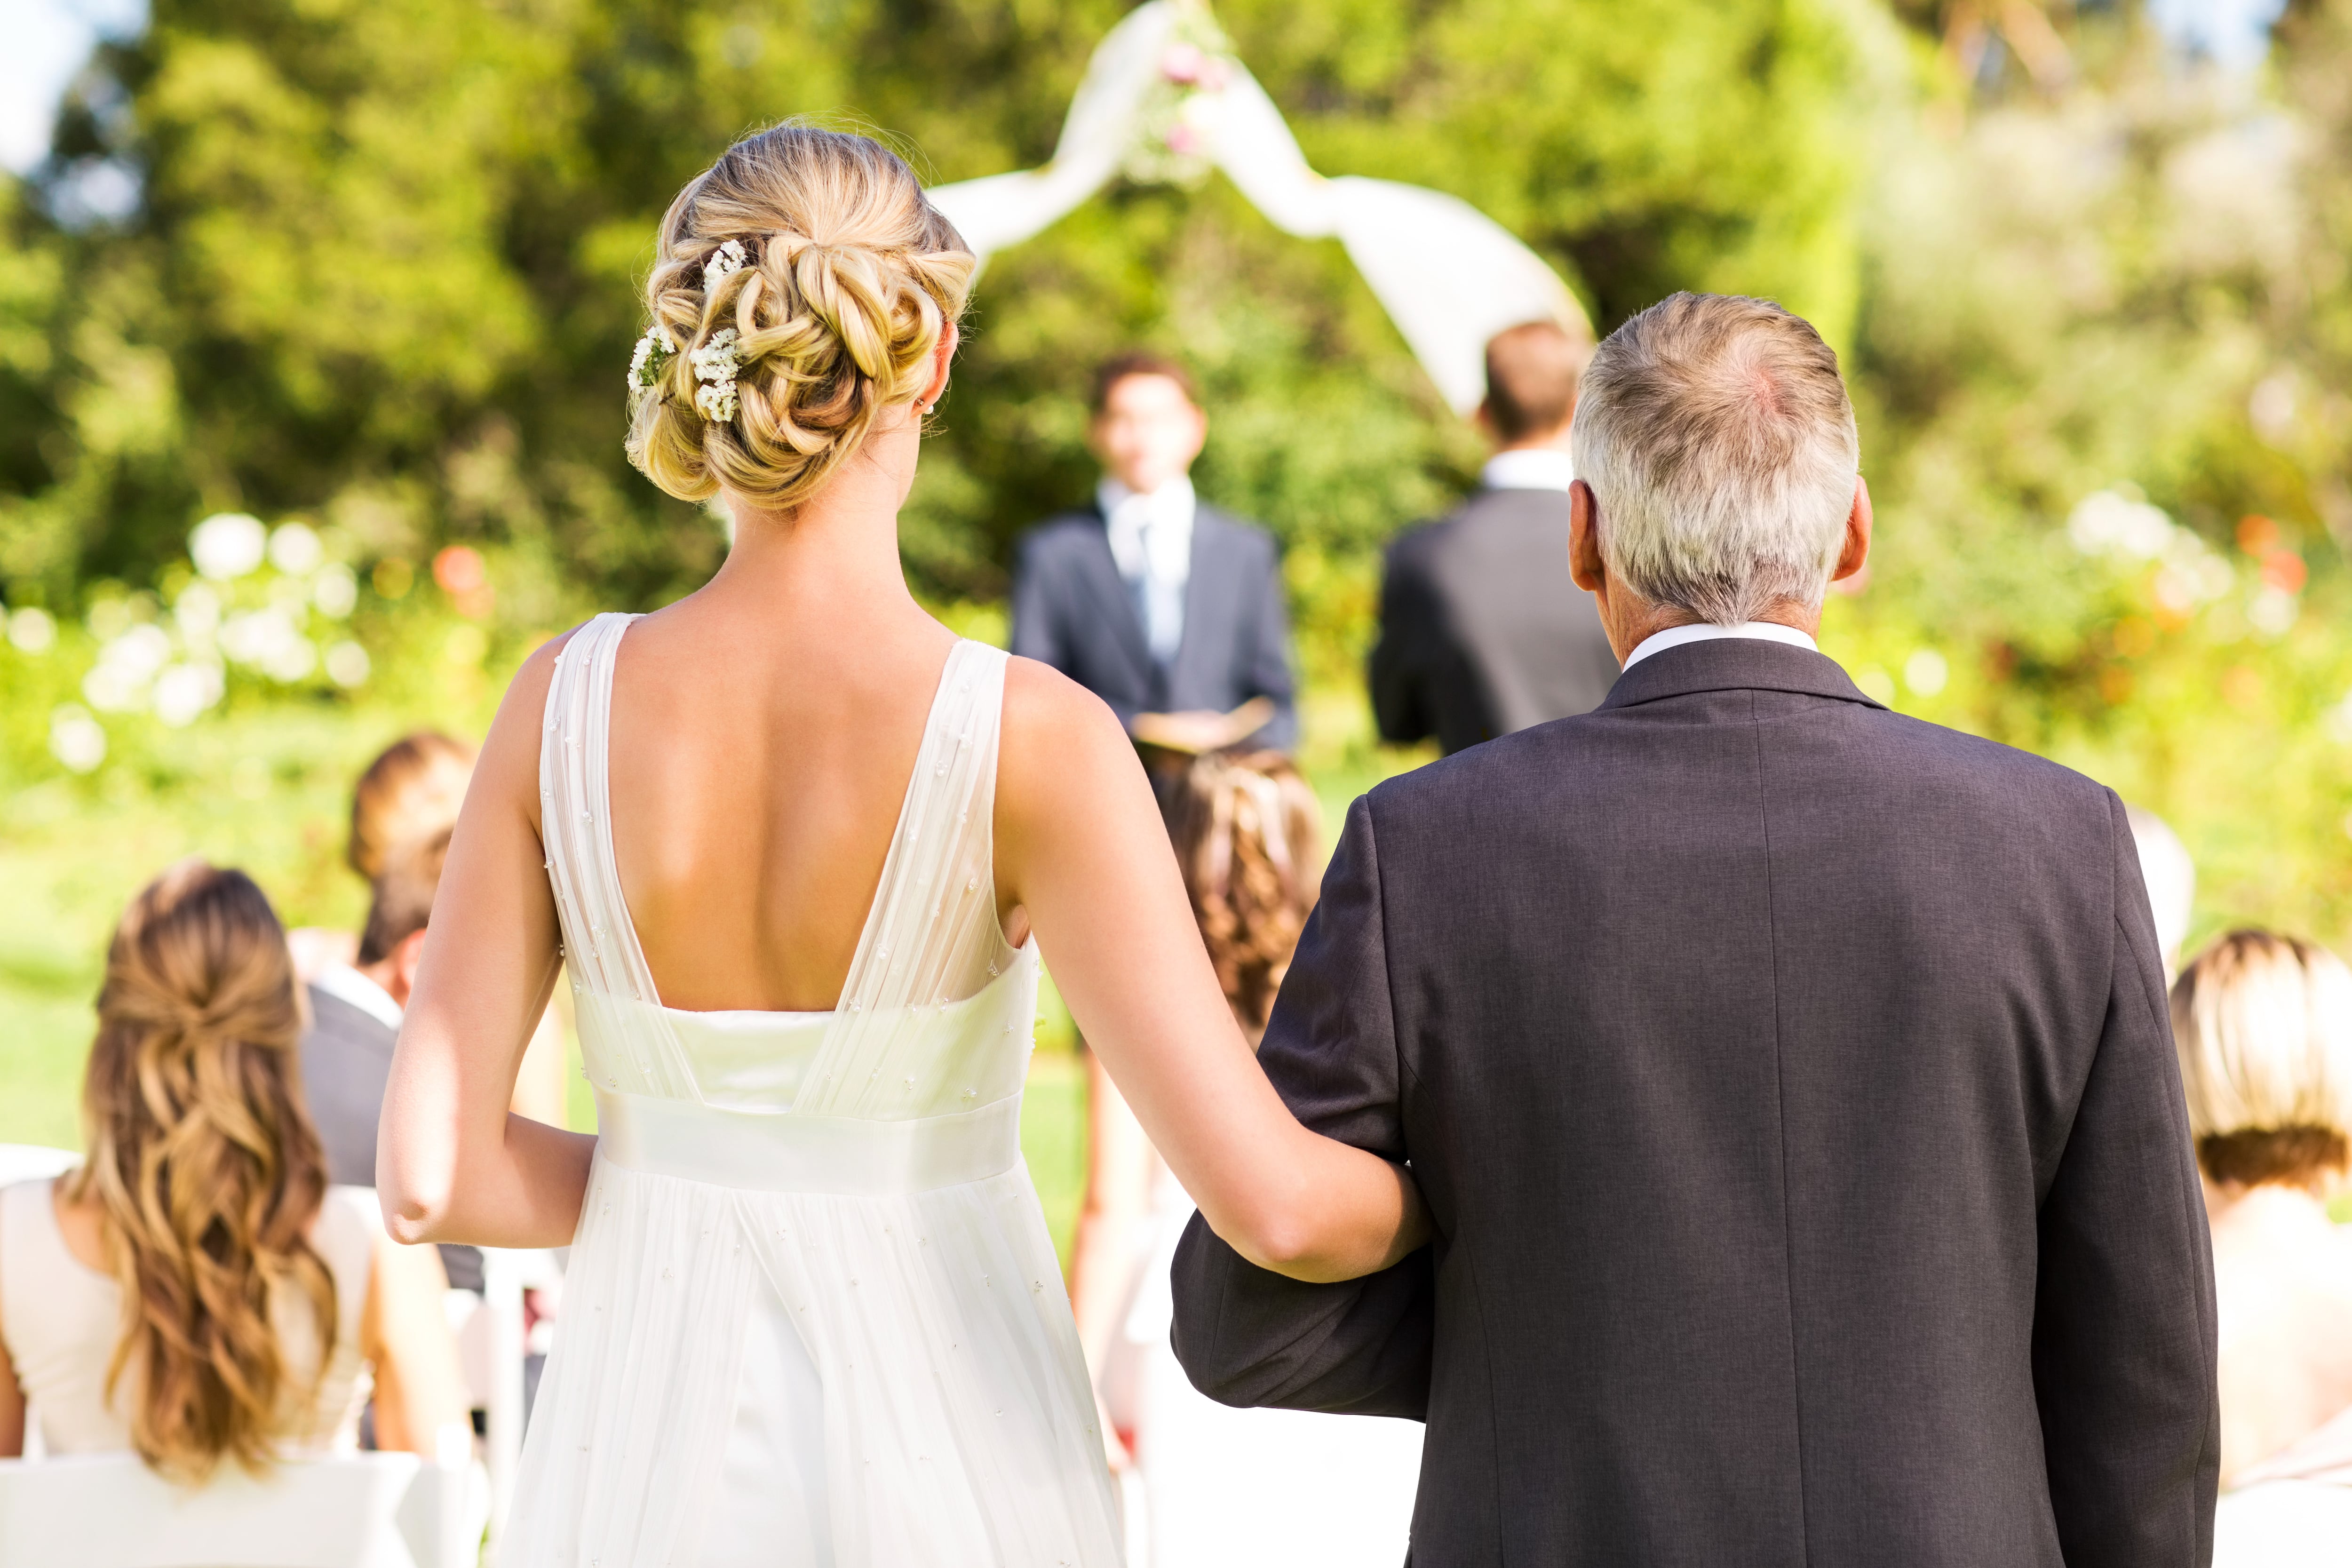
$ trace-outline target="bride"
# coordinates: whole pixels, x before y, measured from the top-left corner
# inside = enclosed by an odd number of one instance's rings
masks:
[[[738,526],[730,557],[702,590],[650,616],[601,616],[527,661],[489,733],[454,841],[386,1098],[379,1179],[387,1221],[400,1240],[572,1247],[563,1325],[530,1427],[505,1562],[562,1565],[1108,1564],[1119,1559],[1102,1441],[1070,1312],[1016,1137],[1041,945],[1075,1016],[1171,1167],[1219,1234],[1262,1266],[1304,1280],[1339,1280],[1388,1267],[1426,1238],[1421,1198],[1403,1169],[1300,1128],[1259,1071],[1202,947],[1150,789],[1122,728],[1098,700],[1046,668],[953,637],[910,598],[896,551],[896,514],[914,478],[923,419],[945,390],[975,260],[902,162],[867,138],[786,125],[739,142],[682,192],[664,219],[631,387],[631,458],[669,494],[723,501]],[[517,1067],[560,971],[571,978],[601,1132],[592,1139],[508,1114]]]

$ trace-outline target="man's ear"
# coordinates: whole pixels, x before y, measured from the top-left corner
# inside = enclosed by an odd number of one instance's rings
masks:
[[[397,985],[396,1002],[404,1006],[420,968],[427,931],[421,928],[397,942],[387,956]]]
[[[1579,587],[1606,600],[1606,574],[1599,536],[1599,517],[1597,499],[1591,486],[1580,478],[1570,485],[1570,546],[1571,576]]]
[[[1847,579],[1861,572],[1866,563],[1872,542],[1874,521],[1872,501],[1865,479],[1857,475],[1853,501],[1847,519],[1840,556],[1832,574],[1832,582]]]

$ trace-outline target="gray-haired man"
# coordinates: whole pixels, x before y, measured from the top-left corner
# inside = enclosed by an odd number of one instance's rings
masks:
[[[1419,1564],[2188,1567],[2210,1557],[2218,1449],[2210,1258],[2153,930],[2124,809],[2109,791],[2045,762],[1883,710],[1812,646],[1824,587],[1864,563],[1873,523],[1850,408],[1831,352],[1805,322],[1763,301],[1678,294],[1621,326],[1589,365],[1575,425],[1574,561],[1626,668],[1600,710],[1507,736],[1385,784],[1355,805],[1260,1056],[1307,1125],[1412,1164],[1440,1239],[1394,1270],[1344,1285],[1304,1285],[1252,1268],[1194,1221],[1175,1266],[1177,1352],[1198,1384],[1228,1402],[1414,1415],[1429,1422],[1411,1560]]]

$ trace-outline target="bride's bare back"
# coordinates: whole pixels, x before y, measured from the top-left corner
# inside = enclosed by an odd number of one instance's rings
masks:
[[[802,625],[698,595],[631,625],[616,659],[612,705],[611,814],[621,884],[662,1002],[682,1010],[826,1011],[836,1005],[876,890],[952,635],[926,616],[906,618],[879,637],[842,625]]]

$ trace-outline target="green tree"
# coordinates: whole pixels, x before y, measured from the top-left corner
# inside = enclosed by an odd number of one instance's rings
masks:
[[[68,107],[46,194],[100,156],[138,169],[143,196],[127,219],[62,232],[16,194],[0,293],[0,396],[24,416],[0,456],[0,565],[15,595],[67,600],[89,577],[144,581],[207,510],[306,514],[344,529],[363,553],[412,556],[451,538],[495,544],[525,621],[571,596],[640,605],[677,593],[710,569],[721,541],[708,517],[662,500],[622,463],[618,392],[656,216],[682,182],[742,129],[790,113],[846,116],[886,128],[939,180],[1041,163],[1090,50],[1121,6],[814,0],[782,6],[555,0],[488,7],[450,0],[319,0],[293,9],[225,0],[159,0],[145,37],[106,52]],[[1675,286],[1777,293],[1843,331],[1853,306],[1849,21],[1826,4],[1664,0],[1633,12],[1588,0],[1441,5],[1352,0],[1328,8],[1235,3],[1221,17],[1326,172],[1381,174],[1463,194],[1529,238],[1583,291],[1603,325]],[[907,528],[919,585],[943,598],[992,595],[1017,529],[1083,493],[1081,388],[1089,362],[1130,340],[1177,348],[1201,363],[1218,416],[1203,481],[1292,542],[1309,621],[1339,640],[1365,601],[1373,543],[1463,483],[1475,447],[1437,400],[1336,247],[1289,241],[1215,181],[1199,191],[1123,186],[992,265],[980,289],[971,350]]]

